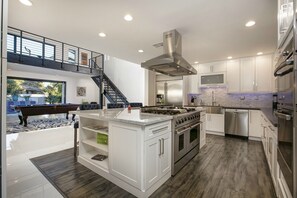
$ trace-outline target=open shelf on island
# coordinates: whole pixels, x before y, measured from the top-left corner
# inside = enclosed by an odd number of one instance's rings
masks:
[[[95,138],[91,139],[88,139],[82,140],[82,142],[90,146],[94,147],[103,151],[108,152],[108,145],[103,144],[99,144],[97,143]]]
[[[104,126],[85,126],[81,128],[83,128],[83,129],[91,131],[98,133],[104,134],[108,135],[108,127]]]
[[[100,154],[100,152],[93,150],[94,151],[89,151],[85,153],[79,155],[82,157],[86,160],[102,168],[107,172],[109,172],[108,163],[109,163],[108,158],[104,159],[106,160],[100,161],[92,159],[91,158],[98,154]]]

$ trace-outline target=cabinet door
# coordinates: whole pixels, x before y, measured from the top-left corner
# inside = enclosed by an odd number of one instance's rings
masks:
[[[212,117],[212,131],[214,131],[224,133],[224,115],[222,114],[213,114]]]
[[[206,114],[206,130],[211,131],[224,133],[224,115],[222,114]]]
[[[238,60],[232,60],[227,62],[227,83],[228,89],[227,89],[229,93],[235,92],[239,92],[240,90],[240,61]]]
[[[272,173],[272,161],[273,161],[272,157],[273,145],[273,141],[272,132],[268,126],[267,131],[267,159],[270,170]]]
[[[189,78],[189,93],[192,94],[199,94],[198,81],[198,75],[190,75]]]
[[[211,127],[212,123],[212,115],[210,114],[206,114],[206,130],[208,131],[212,129],[212,125]]]
[[[226,72],[226,61],[221,61],[217,62],[214,62],[210,63],[200,64],[198,68],[198,73],[204,73],[221,72]]]
[[[206,63],[204,64],[199,64],[198,71],[196,72],[200,74],[203,73],[201,74],[206,73],[210,73],[211,71],[211,63]]]
[[[273,136],[272,154],[272,177],[275,187],[276,190],[277,180],[277,138],[275,134]]]
[[[250,137],[254,137],[261,138],[262,129],[261,126],[261,111],[257,110],[249,110],[249,135]]]
[[[206,128],[206,124],[205,113],[204,116],[201,116],[200,121],[201,121],[200,128],[200,148],[201,148],[205,145],[206,139],[206,130],[205,126]]]
[[[145,142],[145,187],[147,189],[157,181],[158,181],[160,173],[159,170],[159,157],[161,154],[161,139],[157,138],[153,138]]]
[[[264,55],[266,56],[262,56],[256,57],[256,80],[255,91],[260,92],[271,92],[272,90],[272,81],[273,77],[272,70],[272,56],[270,55]]]
[[[254,58],[243,58],[245,59],[241,59],[241,68],[240,72],[241,82],[241,92],[252,92],[254,91],[255,77],[255,62]]]
[[[141,154],[142,156],[141,149],[143,146],[141,141],[142,139],[142,133],[140,127],[134,127],[128,124],[119,123],[113,123],[109,122],[109,166],[110,174],[130,184],[139,189],[141,188]]]
[[[158,138],[161,139],[161,147],[160,164],[160,177],[164,176],[169,171],[171,170],[171,138],[170,133],[167,133],[163,135]]]
[[[211,64],[212,68],[212,72],[226,72],[226,64],[227,66],[226,61],[221,61],[219,62],[215,62]]]

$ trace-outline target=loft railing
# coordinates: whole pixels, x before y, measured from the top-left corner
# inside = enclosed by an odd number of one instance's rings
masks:
[[[60,62],[62,68],[64,64],[75,65],[77,66],[77,72],[81,68],[87,68],[99,70],[104,71],[104,55],[100,53],[89,50],[69,44],[63,42],[48,38],[32,33],[12,27],[8,27],[7,44],[7,53],[13,53],[19,55],[20,63],[23,56],[37,58],[42,60],[42,64],[43,66],[45,61],[53,61]]]

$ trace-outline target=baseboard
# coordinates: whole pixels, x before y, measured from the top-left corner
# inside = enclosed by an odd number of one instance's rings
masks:
[[[206,134],[210,134],[214,135],[225,136],[225,133],[223,132],[207,131],[206,130]]]
[[[257,141],[261,141],[261,138],[259,137],[255,137],[249,136],[248,139],[250,140]]]

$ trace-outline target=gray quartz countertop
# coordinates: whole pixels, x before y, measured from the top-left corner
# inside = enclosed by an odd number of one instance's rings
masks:
[[[274,114],[272,108],[266,107],[261,107],[245,106],[247,107],[241,106],[216,106],[218,107],[222,107],[224,109],[239,109],[256,110],[261,110],[263,113],[272,124],[276,127],[278,122],[277,118]],[[187,107],[209,107],[212,105],[203,105],[201,106],[184,106]]]
[[[80,117],[84,117],[94,119],[108,121],[114,121],[144,126],[166,121],[173,119],[173,117],[171,116],[166,115],[152,114],[142,113],[141,114],[140,109],[133,109],[129,112],[127,108],[125,109],[113,109],[103,110],[99,109],[93,110],[89,110],[73,111],[69,113],[71,113],[79,115]]]
[[[270,122],[276,127],[277,127],[278,121],[277,117],[274,115],[272,108],[262,108],[260,109]]]

